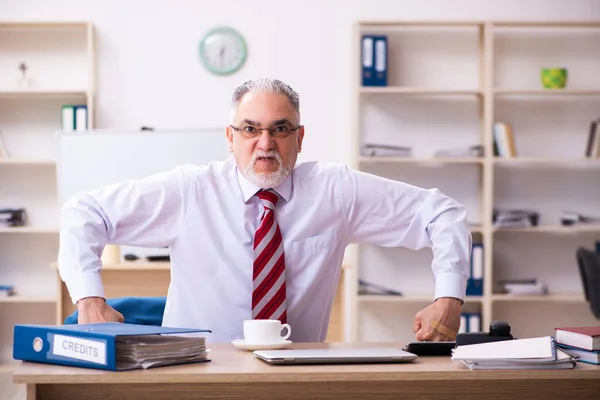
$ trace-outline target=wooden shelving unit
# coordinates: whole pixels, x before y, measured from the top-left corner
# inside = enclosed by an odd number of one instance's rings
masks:
[[[382,303],[431,303],[431,296],[415,295],[393,296],[394,295],[358,295],[359,302]],[[484,299],[480,296],[470,296],[467,300],[467,302],[480,302]]]
[[[454,96],[480,96],[484,93],[478,90],[444,89],[436,89],[421,87],[362,87],[358,90],[363,94],[393,94],[416,95],[431,95]]]
[[[367,156],[360,156],[358,160],[361,163],[413,163],[418,164],[422,163],[433,164],[479,164],[484,162],[484,158],[472,157],[405,157],[383,156],[375,156],[371,157]]]
[[[26,304],[47,303],[56,303],[56,296],[46,296],[24,295],[13,295],[15,296],[3,297],[0,298],[0,303],[17,303]]]
[[[27,215],[26,225],[22,227],[0,227],[0,284],[14,284],[15,295],[0,299],[0,363],[12,359],[12,326],[18,323],[53,324],[56,320],[55,308],[59,298],[55,283],[56,273],[47,266],[57,258],[59,237],[58,204],[56,181],[57,147],[55,141],[55,133],[62,129],[62,106],[66,104],[87,104],[88,129],[94,128],[95,82],[95,63],[94,28],[89,22],[0,22],[0,133],[8,157],[0,157],[0,208],[25,208]],[[24,62],[27,67],[26,74],[30,79],[30,86],[19,86],[20,73],[19,64]]]
[[[560,211],[576,209],[585,214],[600,216],[600,204],[590,200],[600,198],[600,159],[585,158],[584,153],[590,122],[600,117],[600,78],[594,71],[600,71],[600,23],[592,22],[398,21],[360,21],[355,24],[352,83],[354,96],[353,121],[354,167],[363,171],[425,187],[436,187],[467,206],[473,239],[484,245],[484,294],[467,298],[463,311],[481,314],[483,330],[495,319],[507,319],[520,337],[553,333],[547,324],[533,327],[523,313],[530,312],[555,324],[597,324],[584,300],[575,259],[575,247],[580,246],[592,247],[600,237],[600,225],[560,226]],[[430,272],[432,257],[430,249],[416,251],[358,245],[351,248],[346,283],[346,336],[351,340],[415,340],[411,328],[414,314],[432,301],[433,279]],[[361,79],[361,39],[363,34],[385,35],[388,39],[387,71],[388,81],[385,87],[363,87]],[[497,228],[492,220],[493,210],[497,208],[539,209],[541,220],[539,227]],[[549,295],[519,296],[499,293],[495,281],[510,278],[521,279],[536,277],[550,287]],[[512,124],[517,146],[517,157],[503,158],[493,155],[493,125],[496,121]],[[374,157],[361,155],[361,147],[367,142],[412,147],[412,157]],[[542,87],[540,69],[547,67],[570,68],[566,89],[547,90]],[[483,145],[484,157],[433,157],[435,149]],[[358,279],[365,279],[407,294],[403,296],[358,295]]]
[[[5,234],[58,234],[59,230],[55,228],[33,228],[25,226],[23,227],[0,227],[0,233]]]
[[[580,293],[553,293],[555,294],[539,295],[519,295],[497,294],[492,296],[492,301],[497,302],[571,302],[582,303],[585,301],[583,295]]]

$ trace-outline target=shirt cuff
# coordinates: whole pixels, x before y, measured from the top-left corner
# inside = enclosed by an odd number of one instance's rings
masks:
[[[94,272],[81,272],[65,282],[71,296],[73,304],[76,304],[80,299],[88,297],[100,297],[105,298],[105,294],[100,273]]]
[[[434,301],[441,297],[451,297],[459,299],[464,302],[466,292],[467,278],[461,274],[450,272],[436,275],[435,280]]]

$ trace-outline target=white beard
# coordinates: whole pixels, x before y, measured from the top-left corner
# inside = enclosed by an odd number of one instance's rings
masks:
[[[251,161],[246,168],[243,175],[253,184],[263,189],[273,188],[277,186],[285,180],[289,174],[289,172],[284,166],[280,155],[272,150],[268,152],[258,151],[254,153]],[[259,157],[272,157],[276,159],[279,165],[278,169],[274,172],[262,173],[257,173],[254,169],[256,161]]]

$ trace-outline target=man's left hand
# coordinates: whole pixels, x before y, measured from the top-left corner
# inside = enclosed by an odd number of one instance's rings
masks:
[[[460,326],[460,318],[462,302],[460,299],[449,297],[443,297],[436,300],[436,301],[416,314],[413,323],[413,331],[418,341],[454,341]]]

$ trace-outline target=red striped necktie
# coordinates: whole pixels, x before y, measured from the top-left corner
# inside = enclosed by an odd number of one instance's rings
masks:
[[[255,233],[254,244],[253,284],[252,305],[252,319],[278,319],[283,323],[287,323],[285,270],[284,247],[280,230],[275,220],[274,209],[279,198],[276,192],[270,189],[258,191],[257,195],[260,199],[264,207],[259,226]]]

